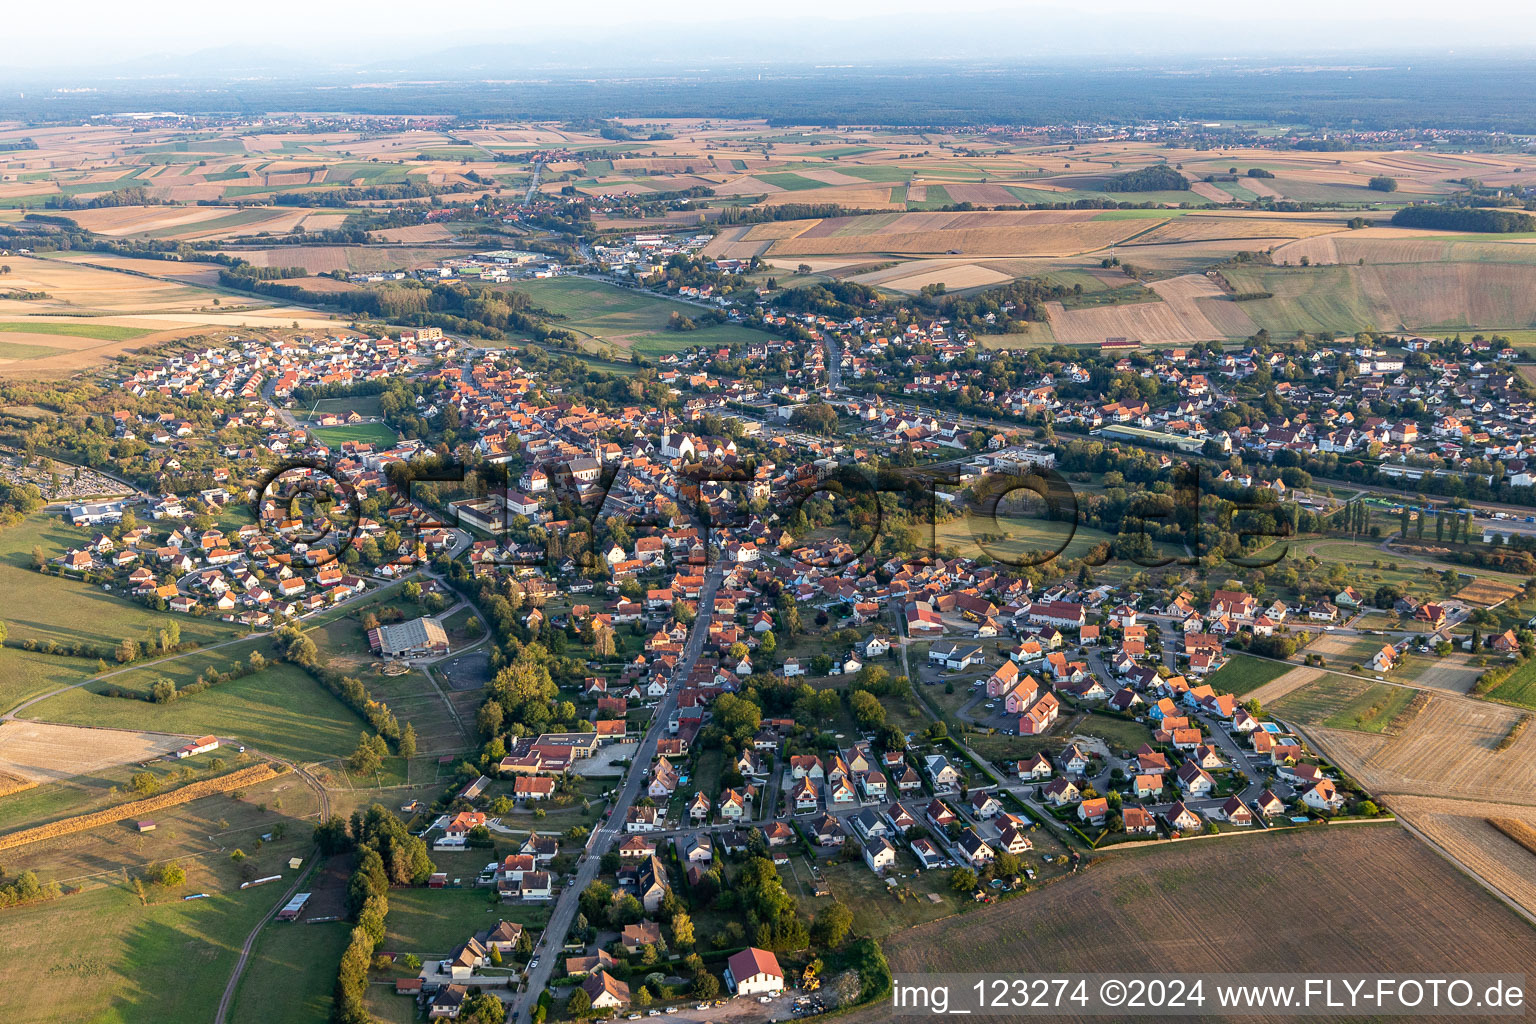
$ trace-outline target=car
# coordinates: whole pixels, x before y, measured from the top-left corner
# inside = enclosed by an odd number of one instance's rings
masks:
[[[638,1012],[635,1012],[628,1015],[626,1019],[634,1020],[641,1019],[642,1015]]]
[[[701,1002],[696,1004],[694,1008],[698,1010],[707,1010],[710,1005],[708,1002]]]
[[[539,958],[535,957],[528,963],[528,970],[532,970],[537,968],[539,964]]]
[[[677,1013],[678,1011],[677,1007],[668,1007],[663,1011],[668,1015]]]

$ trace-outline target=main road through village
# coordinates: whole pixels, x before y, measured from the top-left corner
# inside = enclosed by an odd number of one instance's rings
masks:
[[[649,727],[640,742],[622,788],[607,817],[591,834],[574,876],[563,888],[535,952],[539,965],[528,972],[525,991],[517,1007],[516,1024],[530,1024],[533,1007],[550,980],[555,964],[577,912],[580,893],[598,876],[602,857],[623,831],[628,810],[639,797],[645,774],[644,770],[654,757],[659,739],[677,706],[679,692],[701,654],[709,632],[715,594],[724,576],[725,562],[718,560],[709,568],[700,592],[698,608],[683,654],[674,673],[674,683],[658,706]]]

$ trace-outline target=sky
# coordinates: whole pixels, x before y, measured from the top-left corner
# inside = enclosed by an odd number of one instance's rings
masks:
[[[1092,57],[1323,55],[1332,52],[1455,52],[1536,45],[1536,6],[1528,0],[1484,0],[1473,15],[1459,20],[1442,0],[1289,0],[1282,5],[1180,0],[1100,0],[1071,4],[1050,0],[944,0],[819,0],[779,0],[756,7],[702,0],[584,0],[578,5],[525,2],[433,6],[416,0],[327,3],[310,0],[268,0],[253,6],[190,0],[79,0],[65,9],[37,3],[11,5],[5,15],[7,63],[41,72],[103,71],[151,59],[133,74],[173,73],[180,69],[157,59],[195,55],[241,70],[317,57],[334,66],[400,61],[466,46],[497,46],[497,62],[506,69],[747,60],[885,62],[921,59],[1031,60]]]

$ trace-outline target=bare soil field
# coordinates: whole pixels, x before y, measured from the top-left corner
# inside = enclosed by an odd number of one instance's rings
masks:
[[[1032,972],[1143,971],[1162,963],[1198,964],[1203,972],[1255,972],[1285,970],[1440,972],[1451,970],[1525,973],[1536,952],[1536,929],[1400,827],[1375,825],[1330,827],[1124,851],[1034,895],[899,932],[884,948],[895,973],[1002,971],[1027,975]],[[1282,928],[1255,921],[1256,908],[1269,908],[1286,922]],[[888,1018],[889,1006],[877,1006],[851,1016],[860,1022]]]
[[[18,720],[0,723],[0,771],[42,783],[75,777],[111,766],[138,762],[162,756],[187,742],[181,737],[119,730],[87,728]]]
[[[1246,315],[1215,283],[1201,275],[1184,275],[1149,285],[1163,301],[1137,303],[1072,310],[1065,310],[1060,303],[1049,303],[1047,307],[1054,335],[1064,343],[1098,343],[1109,337],[1127,337],[1150,343],[1191,343],[1252,334],[1252,326],[1246,332],[1239,328]],[[1215,323],[1207,314],[1207,310],[1217,310],[1221,320]]]
[[[1513,819],[1536,826],[1536,808],[1476,801],[1400,796],[1391,799],[1391,808],[1397,816],[1412,825],[1478,875],[1530,912],[1536,915],[1536,855],[1488,822],[1489,817]]]
[[[1536,732],[1527,729],[1514,744],[1503,751],[1496,749],[1522,711],[1501,705],[1439,694],[1400,734],[1393,736],[1314,727],[1307,732],[1331,758],[1370,791],[1388,796],[1399,794],[1499,801],[1536,807]]]

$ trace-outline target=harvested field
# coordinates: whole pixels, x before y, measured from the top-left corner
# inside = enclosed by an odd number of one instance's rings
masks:
[[[1390,801],[1393,812],[1484,880],[1532,913],[1536,913],[1536,829],[1536,812],[1528,807],[1472,801],[1416,797],[1395,797]]]
[[[7,796],[34,788],[38,785],[36,781],[8,772],[0,771],[0,797]]]
[[[400,243],[413,243],[443,241],[452,239],[453,235],[442,224],[425,224],[406,227],[386,229],[372,232],[372,237],[381,241]]]
[[[1169,220],[1125,244],[1138,247],[1177,242],[1234,239],[1247,240],[1250,248],[1261,248],[1258,242],[1279,239],[1303,238],[1340,230],[1341,224],[1314,220],[1244,216],[1214,213],[1208,214],[1190,213]]]
[[[1090,219],[1094,211],[997,211],[964,213],[912,213],[870,224],[870,218],[836,218],[819,222],[783,222],[775,227],[793,224],[802,226],[785,233],[768,250],[775,256],[810,254],[833,255],[866,252],[914,253],[945,253],[952,249],[969,256],[1059,256],[1093,250],[1121,240],[1144,228],[1142,221],[1099,221]],[[765,237],[755,232],[747,237],[754,239]]]
[[[1047,307],[1053,331],[1058,340],[1070,344],[1089,344],[1102,342],[1107,337],[1128,337],[1151,343],[1190,343],[1251,334],[1253,328],[1242,329],[1243,311],[1213,282],[1202,275],[1184,275],[1149,285],[1163,301],[1067,310],[1059,303],[1049,303]],[[1219,325],[1206,315],[1208,310],[1218,313]]]
[[[147,799],[119,805],[106,810],[64,819],[33,828],[16,831],[0,836],[0,849],[9,849],[57,837],[91,830],[120,821],[140,817],[170,807],[203,797],[265,782],[280,774],[268,763],[264,762],[214,778],[191,783]]]
[[[1011,279],[1008,275],[971,263],[963,262],[943,263],[939,261],[916,261],[906,266],[910,268],[922,266],[917,272],[881,281],[882,286],[893,290],[915,293],[930,284],[943,283],[950,292],[1005,282]]]
[[[1191,191],[1202,198],[1219,203],[1228,203],[1233,201],[1233,196],[1212,183],[1197,181],[1190,184]]]
[[[1484,578],[1477,578],[1455,594],[1455,598],[1465,603],[1488,607],[1493,607],[1517,596],[1522,592],[1522,588],[1511,583]]]
[[[900,932],[883,946],[893,971],[900,973],[1002,971],[1026,975],[1035,972],[1144,971],[1148,963],[1198,963],[1209,971],[1262,972],[1284,963],[1287,970],[1363,971],[1442,972],[1449,970],[1525,972],[1536,953],[1536,931],[1479,886],[1401,828],[1386,825],[1321,828],[1140,849],[1107,855],[1101,863],[1040,893]],[[1275,907],[1286,927],[1255,927],[1254,907]],[[889,1007],[879,1005],[851,1016],[860,1022],[888,1018]]]
[[[1500,750],[1500,745],[1522,712],[1511,707],[1441,694],[1435,697],[1398,736],[1385,736],[1321,727],[1309,728],[1308,733],[1328,756],[1370,791],[1386,795],[1399,794],[1489,800],[1536,806],[1536,732],[1525,730],[1510,747]]]
[[[46,291],[50,299],[30,301],[0,300],[0,320],[17,319],[13,314],[113,312],[145,313],[167,311],[187,311],[209,305],[216,294],[188,282],[156,280],[58,259],[8,257],[13,272],[5,277],[5,290]],[[97,260],[93,254],[76,254],[75,260],[112,266],[110,259]]]
[[[36,782],[51,782],[89,773],[111,766],[138,762],[161,756],[183,745],[185,739],[177,736],[110,729],[99,729],[16,720],[0,723],[0,771]]]
[[[1260,701],[1261,706],[1266,708],[1286,695],[1315,681],[1325,673],[1322,669],[1303,667],[1298,667],[1252,691],[1246,697]]]

